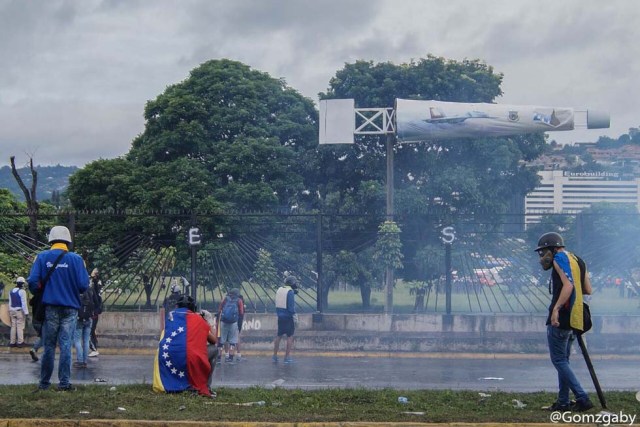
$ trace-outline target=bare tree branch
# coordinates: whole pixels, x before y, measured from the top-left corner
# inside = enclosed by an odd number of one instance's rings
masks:
[[[13,175],[15,179],[23,193],[28,207],[30,207],[31,203],[31,198],[30,193],[19,174],[16,168],[15,163],[15,156],[11,156],[10,159],[12,175]]]
[[[24,183],[17,170],[15,163],[15,156],[11,156],[10,159],[12,175],[13,175],[24,195],[27,207],[27,214],[29,217],[29,233],[31,238],[35,240],[37,237],[37,225],[39,206],[37,202],[36,192],[37,186],[37,172],[34,167],[32,157],[30,157],[29,165],[32,177],[31,189],[29,190]]]
[[[32,177],[31,194],[31,198],[37,209],[37,201],[36,194],[37,182],[38,178],[37,175],[38,175],[33,165],[33,157],[30,157],[30,168]]]

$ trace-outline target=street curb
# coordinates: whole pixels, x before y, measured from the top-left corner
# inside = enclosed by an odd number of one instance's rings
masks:
[[[470,359],[475,360],[480,359],[485,360],[489,359],[502,360],[514,360],[549,359],[548,353],[496,353],[440,352],[359,352],[347,351],[343,352],[337,351],[297,351],[296,353],[302,357],[332,357],[355,358],[363,357],[370,358],[407,358],[430,359]],[[157,348],[100,348],[100,355],[155,355]],[[591,355],[591,360],[640,360],[640,355],[599,354],[601,355]],[[252,357],[259,356],[271,357],[272,350],[246,350],[241,354]],[[28,354],[29,348],[7,348],[4,353],[23,353]]]
[[[369,427],[390,427],[394,426],[411,427],[470,427],[474,426],[489,427],[539,427],[554,426],[558,424],[546,423],[433,423],[399,422],[316,422],[309,423],[301,422],[259,422],[189,421],[136,420],[94,420],[60,419],[45,420],[41,419],[0,419],[0,427],[29,427],[33,426],[46,427],[102,427],[106,426],[127,427],[171,426],[194,426],[217,427]],[[581,427],[591,426],[591,424],[571,424],[572,426]]]

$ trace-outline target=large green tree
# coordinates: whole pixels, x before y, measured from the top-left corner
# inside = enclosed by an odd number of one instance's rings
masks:
[[[394,151],[395,208],[402,225],[403,235],[411,236],[411,241],[403,245],[407,266],[418,265],[413,260],[417,251],[426,243],[437,244],[437,229],[444,219],[438,218],[425,225],[423,214],[431,211],[465,213],[506,211],[514,196],[522,197],[537,185],[538,179],[535,172],[522,166],[522,161],[536,158],[543,151],[545,140],[543,134],[530,134],[510,138],[487,138],[426,141],[422,143],[396,145]],[[356,107],[393,107],[396,98],[468,102],[494,102],[501,93],[502,75],[494,71],[492,67],[479,60],[454,61],[432,56],[402,64],[361,61],[345,65],[331,80],[328,89],[320,98],[354,98]],[[325,194],[327,200],[340,199],[346,202],[352,194],[359,194],[361,184],[375,181],[384,184],[386,155],[384,137],[358,137],[354,145],[333,147],[323,154],[341,159],[327,170]],[[404,274],[412,279],[425,280],[416,268],[408,268]],[[371,228],[378,226],[372,217]]]
[[[127,158],[138,167],[151,167],[157,164],[167,164],[178,161],[187,162],[192,172],[205,174],[207,191],[192,191],[193,201],[181,201],[181,206],[196,207],[199,199],[212,193],[219,202],[225,202],[236,208],[267,209],[295,204],[304,190],[303,178],[317,163],[307,152],[315,150],[317,142],[317,114],[313,102],[286,85],[282,79],[277,79],[238,62],[227,60],[211,60],[194,69],[186,80],[167,88],[164,93],[148,103],[145,109],[145,132],[135,139]]]
[[[133,140],[131,150],[124,158],[94,161],[70,178],[69,197],[75,208],[86,210],[132,210],[144,212],[217,212],[227,210],[260,210],[277,209],[302,203],[313,194],[313,181],[318,172],[317,157],[312,154],[317,148],[317,114],[312,101],[302,96],[283,81],[238,62],[227,60],[211,60],[192,70],[187,79],[169,87],[155,99],[148,102],[144,110],[145,131]],[[137,217],[113,223],[97,220],[91,230],[95,240],[106,240],[110,236],[136,231],[159,235],[184,231],[185,217],[177,215],[152,218]]]
[[[544,134],[531,134],[512,138],[491,138],[463,139],[396,145],[394,169],[399,211],[445,205],[454,208],[459,212],[472,212],[481,209],[504,210],[513,194],[526,194],[537,182],[536,173],[521,166],[521,160],[529,160],[539,156],[544,147]],[[386,62],[375,64],[369,61],[359,61],[346,65],[331,79],[329,88],[320,98],[355,98],[356,107],[393,107],[395,98],[491,103],[502,93],[500,87],[502,75],[494,72],[493,68],[478,60],[453,61],[431,56],[420,60],[398,65]],[[327,190],[349,189],[373,178],[383,182],[385,171],[385,143],[380,137],[361,137],[353,145],[333,148],[342,157],[336,174],[345,175],[344,179],[327,178],[334,185]],[[404,191],[412,192],[412,197],[404,197]]]

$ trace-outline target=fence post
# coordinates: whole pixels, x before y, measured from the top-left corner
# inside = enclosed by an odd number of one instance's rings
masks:
[[[576,253],[582,253],[583,242],[584,224],[584,217],[582,213],[583,212],[579,212],[576,217],[576,238],[575,247]]]
[[[68,214],[68,228],[69,228],[72,239],[72,241],[69,245],[69,251],[74,250],[74,242],[76,241],[75,237],[76,227],[75,214],[73,211]]]
[[[190,244],[191,256],[191,295],[193,299],[195,304],[197,304],[196,274],[197,250],[197,244]],[[191,226],[196,228],[197,220],[196,213],[192,211],[191,220]]]
[[[455,239],[455,229],[451,226],[446,226],[441,231],[441,239],[445,246],[445,285],[446,307],[446,314],[450,316],[451,312],[452,286],[451,248],[451,247]]]
[[[322,260],[323,256],[322,237],[322,233],[323,217],[322,213],[317,214],[316,229],[316,261],[317,279],[316,288],[317,312],[321,314],[323,313],[323,294],[322,290],[323,276],[323,264]]]
[[[446,289],[446,314],[451,314],[452,286],[452,280],[451,257],[451,249],[452,243],[447,243],[449,244],[445,244],[445,272],[446,283],[445,281]]]

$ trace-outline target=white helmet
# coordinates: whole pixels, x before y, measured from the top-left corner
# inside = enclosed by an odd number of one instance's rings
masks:
[[[72,242],[70,232],[68,228],[64,226],[53,226],[50,232],[48,239],[49,243],[56,241],[61,241],[65,242],[70,243]]]
[[[16,284],[20,284],[24,285],[26,282],[25,278],[20,276],[16,280]]]

